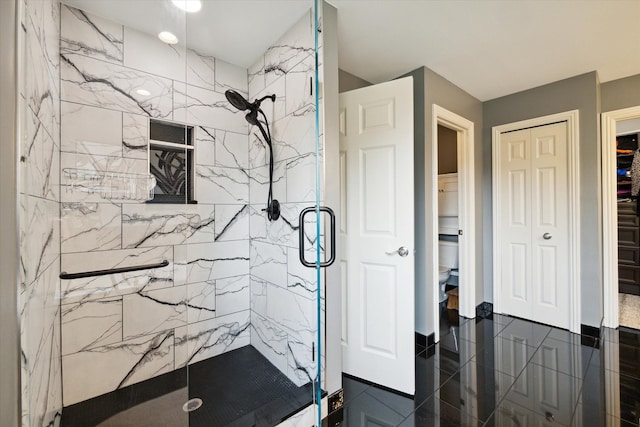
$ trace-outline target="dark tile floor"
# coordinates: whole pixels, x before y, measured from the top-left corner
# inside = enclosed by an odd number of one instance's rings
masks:
[[[640,414],[640,330],[607,330],[599,340],[583,337],[555,328],[496,314],[487,319],[458,319],[457,312],[443,309],[441,319],[441,342],[428,348],[418,348],[416,356],[416,393],[413,400],[345,376],[343,380],[345,404],[343,426],[379,425],[388,426],[612,426],[638,426]]]

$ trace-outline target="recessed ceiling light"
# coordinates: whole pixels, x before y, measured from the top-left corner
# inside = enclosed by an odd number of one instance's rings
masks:
[[[158,34],[159,39],[164,42],[171,45],[179,43],[178,42],[178,38],[173,34],[167,31],[163,31]]]
[[[136,93],[142,96],[147,96],[151,95],[151,92],[143,88],[140,88],[136,90]]]
[[[173,4],[177,7],[190,13],[197,12],[201,9],[202,5],[201,1],[199,0],[172,0]]]

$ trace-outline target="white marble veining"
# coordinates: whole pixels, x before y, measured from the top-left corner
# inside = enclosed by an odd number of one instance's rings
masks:
[[[264,70],[265,66],[264,59],[264,55],[261,55],[256,62],[247,70],[248,76],[248,92],[251,97],[254,94],[258,93],[265,89],[266,85],[265,73]]]
[[[308,154],[292,160],[288,161],[286,165],[287,187],[286,202],[315,202],[316,198],[316,180],[315,176],[316,162],[316,155]]]
[[[197,322],[210,319],[222,314],[218,312],[216,308],[217,302],[217,298],[216,294],[217,288],[217,282],[211,279],[210,281],[185,285],[187,289],[188,302],[187,309],[187,322],[191,324]]]
[[[267,312],[265,317],[277,324],[290,335],[294,336],[299,340],[304,341],[306,334],[314,334],[316,331],[316,303],[315,299],[308,299],[290,291],[284,287],[273,285],[267,282]]]
[[[175,266],[174,277],[177,285],[200,282],[209,280],[248,274],[249,270],[249,241],[230,241],[222,242],[180,245],[174,247]]]
[[[216,76],[219,72],[216,68],[217,62],[214,57],[201,54],[191,49],[187,49],[186,56],[186,83],[190,85],[199,87],[210,90],[216,90]]]
[[[248,79],[247,70],[241,67],[231,64],[220,59],[215,59],[215,90],[222,93],[229,89],[235,90],[245,96],[248,94]]]
[[[148,160],[149,119],[145,116],[128,113],[123,113],[122,124],[122,156],[124,157]]]
[[[267,85],[271,82],[288,72],[300,62],[314,53],[314,48],[315,44],[313,30],[311,12],[309,11],[290,29],[275,43],[266,50],[265,57],[265,62],[264,69]]]
[[[20,156],[21,167],[23,171],[21,193],[51,200],[59,200],[60,196],[59,184],[60,154],[59,139],[51,136],[42,123],[33,113],[29,112],[25,116],[26,124],[26,135],[21,145]]]
[[[248,153],[248,138],[246,133],[242,134],[226,131],[216,130],[215,157],[215,165],[221,167],[237,168],[246,170],[249,166]]]
[[[67,406],[156,376],[174,369],[174,330],[133,339],[118,343],[85,350],[62,357],[64,397],[64,405]]]
[[[267,87],[258,93],[251,95],[252,99],[259,99],[268,95],[276,95],[275,101],[266,100],[261,104],[261,108],[265,114],[271,130],[273,132],[274,123],[282,118],[286,116],[286,82],[284,77],[273,82]]]
[[[273,137],[274,155],[278,160],[290,159],[308,154],[315,153],[316,147],[314,117],[314,111],[308,107],[308,109],[298,110],[298,114],[291,114],[277,121],[274,125]]]
[[[238,133],[246,133],[248,125],[244,117],[245,113],[236,109],[228,102],[224,94],[194,86],[176,84],[174,90],[174,99],[173,103],[174,115],[174,120],[184,121],[191,124],[226,130]]]
[[[62,280],[61,298],[67,303],[113,297],[132,293],[144,290],[163,288],[173,286],[173,247],[158,247],[156,248],[132,249],[65,254],[61,256],[61,270],[68,273],[108,269],[158,263],[166,259],[171,263],[166,267],[86,278]],[[105,253],[109,254],[106,258]]]
[[[240,169],[216,167],[210,166],[196,165],[196,197],[198,201],[202,203],[241,204],[247,204],[249,201],[249,177],[247,171]]]
[[[263,166],[251,169],[250,174],[249,188],[251,199],[251,204],[263,204],[266,206],[268,196],[269,184],[269,166]],[[281,203],[289,201],[286,198],[286,178],[285,180],[286,167],[286,163],[276,161],[274,164],[272,189],[273,193],[273,198],[279,200]]]
[[[287,375],[296,385],[301,386],[310,382],[317,376],[317,363],[313,360],[315,356],[313,343],[315,342],[317,337],[312,333],[304,333],[302,339],[297,339],[289,334],[288,341],[288,355],[287,359],[288,363],[288,371]]]
[[[287,355],[288,351],[287,346],[288,338],[287,334],[271,322],[254,311],[252,311],[251,320],[251,344],[276,367],[283,373],[287,373],[288,369]]]
[[[197,165],[202,165],[215,166],[215,155],[217,138],[215,129],[202,126],[197,126],[195,129],[195,161]]]
[[[128,68],[72,53],[62,53],[61,58],[61,98],[67,101],[138,114],[146,115],[157,118],[171,118],[172,110],[172,81],[168,79]],[[139,95],[137,89],[144,89],[150,92],[149,96]]]
[[[155,290],[147,290],[125,295],[123,299],[123,333],[124,339],[152,334],[186,325],[187,321],[187,286],[177,286]]]
[[[68,53],[78,53],[83,55],[116,63],[122,63],[123,57],[123,26],[95,15],[63,4],[61,12],[61,36],[60,40],[61,52]]]
[[[59,421],[62,405],[62,396],[60,362],[61,351],[60,346],[60,306],[57,297],[59,290],[59,264],[55,261],[39,275],[37,279],[26,287],[21,289],[20,298],[22,304],[21,317],[21,322],[26,329],[21,335],[21,355],[23,378],[23,415],[34,425],[46,425],[50,422],[55,425],[54,420]]]
[[[122,298],[111,299],[107,298],[101,300],[62,305],[62,354],[66,355],[93,348],[122,341]]]
[[[185,67],[186,49],[183,43],[172,45],[162,42],[157,36],[144,33],[125,26],[124,29],[124,58],[123,65],[129,68],[174,80],[185,82]],[[180,34],[176,34],[179,40],[185,38]],[[177,31],[177,28],[171,31]]]
[[[249,205],[216,205],[215,214],[215,241],[226,241],[247,239],[249,235]]]
[[[217,316],[222,316],[233,313],[250,309],[250,275],[243,275],[234,277],[219,279],[216,280],[215,292],[216,300],[216,312]]]
[[[57,202],[30,196],[21,195],[20,200],[21,223],[20,238],[20,253],[21,283],[28,288],[51,265],[57,262],[60,251],[58,243],[60,239],[59,207]]]
[[[60,213],[60,239],[61,251],[65,253],[117,249],[121,249],[122,245],[121,210],[121,205],[108,203],[79,204],[75,203],[62,203]]]
[[[315,95],[315,62],[313,56],[308,56],[292,68],[285,76],[286,84],[286,114],[293,114],[301,110],[308,110],[315,111]]]
[[[286,247],[251,240],[251,274],[256,277],[260,278],[278,286],[285,286],[287,279],[287,252]]]
[[[61,151],[106,156],[122,156],[122,113],[117,111],[88,106],[80,104],[65,102],[61,102]]]
[[[301,264],[299,260],[299,253],[298,249],[288,248],[287,253],[288,270],[287,275],[287,287],[290,291],[309,299],[316,297],[317,283],[317,273],[316,269],[307,267]],[[310,262],[314,262],[316,258],[316,247],[310,247],[305,254],[305,258]]]
[[[176,345],[175,356],[176,367],[185,366],[250,344],[250,310],[215,318],[176,329]]]
[[[150,247],[191,243],[214,242],[214,206],[201,204],[193,205],[181,205],[147,204],[132,204],[123,206],[122,219],[123,247],[127,248]]]

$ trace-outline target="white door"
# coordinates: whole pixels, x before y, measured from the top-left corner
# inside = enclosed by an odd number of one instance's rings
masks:
[[[500,206],[500,233],[502,237],[501,270],[502,311],[509,314],[568,329],[570,325],[569,308],[570,285],[569,280],[569,252],[567,152],[567,122],[504,133],[500,136],[500,183],[502,202]]]
[[[415,390],[414,365],[414,284],[413,85],[412,78],[405,78],[340,94],[340,145],[342,220],[341,224],[343,312],[343,369],[345,373],[412,395]]]

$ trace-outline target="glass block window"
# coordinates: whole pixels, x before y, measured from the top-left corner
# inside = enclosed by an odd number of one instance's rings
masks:
[[[150,120],[149,171],[156,179],[157,183],[154,189],[154,198],[151,203],[195,203],[194,196],[194,131],[192,126],[154,120]]]

